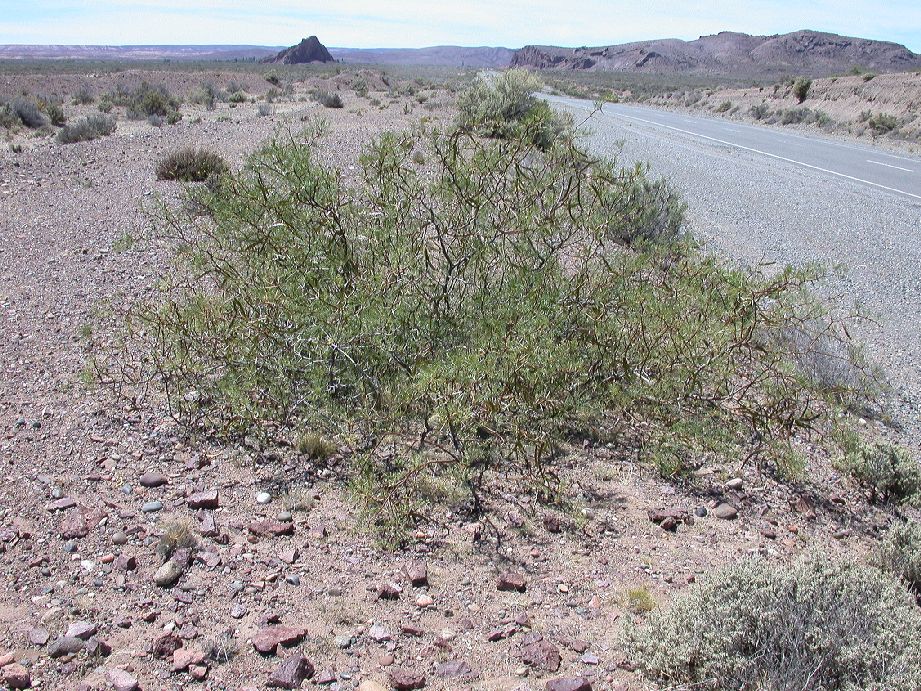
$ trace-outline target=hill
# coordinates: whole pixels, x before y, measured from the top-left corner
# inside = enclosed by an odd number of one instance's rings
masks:
[[[900,44],[805,30],[782,35],[766,36],[753,36],[743,33],[723,32],[694,40],[664,39],[598,47],[567,48],[531,45],[516,51],[511,64],[515,66],[542,69],[597,70],[654,73],[671,73],[776,75],[792,72],[820,75],[846,71],[855,66],[886,72],[921,68],[921,57]]]
[[[274,58],[266,58],[262,62],[270,63],[293,64],[303,64],[317,62],[325,63],[330,62],[335,62],[335,60],[324,45],[320,42],[315,35],[308,38],[302,39],[300,43],[280,51]]]

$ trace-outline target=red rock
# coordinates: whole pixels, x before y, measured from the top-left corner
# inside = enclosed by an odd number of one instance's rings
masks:
[[[11,664],[15,662],[15,653],[6,653],[0,657],[0,668],[4,667]]]
[[[29,671],[17,662],[3,667],[0,671],[0,679],[5,686],[10,689],[27,689],[31,687],[31,677]]]
[[[541,640],[525,647],[522,652],[522,661],[526,664],[542,671],[550,672],[554,672],[559,669],[561,662],[561,657],[557,648],[547,641]]]
[[[219,496],[217,490],[210,490],[193,494],[187,498],[187,502],[188,506],[193,509],[215,509],[219,507]]]
[[[152,642],[151,649],[152,654],[158,658],[171,658],[176,651],[183,646],[182,640],[176,635],[172,633],[163,633]]]
[[[61,511],[73,508],[77,505],[74,499],[66,497],[52,502],[47,507],[48,511]]]
[[[497,589],[500,591],[512,591],[525,592],[527,583],[524,575],[516,572],[507,572],[500,575],[497,582]]]
[[[70,624],[64,636],[79,638],[84,641],[87,640],[95,634],[98,628],[92,623],[84,621],[78,621]]]
[[[189,673],[192,678],[197,681],[203,681],[207,677],[209,669],[207,665],[203,665],[192,665],[189,669]]]
[[[276,654],[278,645],[289,646],[294,645],[300,642],[307,633],[306,629],[297,627],[279,626],[272,626],[261,629],[252,639],[252,643],[255,649],[260,653],[266,655],[272,655]]]
[[[202,511],[199,517],[198,532],[204,537],[217,537],[219,534],[213,513],[206,511]]]
[[[121,555],[115,560],[115,568],[121,571],[131,571],[135,570],[137,566],[137,562],[135,556]]]
[[[115,668],[107,671],[106,678],[115,691],[139,691],[139,687],[137,679],[127,671]]]
[[[377,598],[384,600],[398,600],[402,589],[397,584],[391,583],[385,583],[378,589]]]
[[[389,677],[392,687],[398,691],[409,691],[424,688],[426,680],[423,674],[400,668],[394,670],[389,673]]]
[[[155,472],[146,472],[139,478],[139,482],[143,487],[150,488],[155,488],[167,484],[168,478],[163,474]]]
[[[254,535],[262,537],[274,537],[286,535],[290,535],[294,533],[294,523],[286,523],[270,520],[253,521],[249,526],[249,532]]]
[[[290,549],[282,550],[278,552],[278,558],[283,562],[287,564],[292,564],[298,559],[299,553],[297,549],[293,547]]]
[[[84,647],[89,657],[106,657],[110,655],[112,651],[111,647],[105,640],[94,637],[88,640]]]
[[[203,651],[192,648],[178,648],[173,653],[172,672],[178,672],[183,671],[194,665],[199,665],[203,663],[205,659],[205,655]]]
[[[413,587],[424,587],[429,585],[427,567],[425,563],[413,563],[407,570],[407,576],[410,582]]]
[[[89,532],[90,528],[81,509],[72,509],[67,514],[61,524],[59,531],[59,535],[64,539],[76,539],[85,537]]]
[[[296,654],[289,657],[280,664],[272,673],[268,681],[268,686],[277,688],[290,689],[296,689],[300,688],[303,681],[313,676],[314,672],[314,666],[302,655]]]
[[[28,637],[31,644],[39,646],[44,646],[50,638],[50,634],[45,628],[34,628],[29,631]]]
[[[401,632],[407,635],[415,637],[420,637],[424,634],[424,630],[420,627],[410,623],[406,623],[401,625]]]
[[[588,679],[581,677],[574,677],[572,678],[560,678],[547,681],[545,685],[545,691],[592,691],[592,686]]]
[[[451,660],[438,665],[435,674],[441,677],[454,678],[467,676],[472,673],[472,669],[466,661],[458,659],[459,660]]]

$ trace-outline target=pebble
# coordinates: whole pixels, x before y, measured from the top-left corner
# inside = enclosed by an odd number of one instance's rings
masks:
[[[169,587],[175,584],[182,575],[184,570],[181,565],[171,559],[164,563],[155,573],[153,579],[156,585],[160,587]]]
[[[738,517],[738,510],[729,504],[725,503],[721,503],[713,509],[712,513],[716,517],[723,520],[732,520]]]
[[[734,491],[738,491],[742,489],[744,485],[744,481],[740,478],[734,478],[725,483],[725,488]]]
[[[152,513],[160,511],[164,505],[159,500],[155,500],[144,503],[141,509],[143,513]]]
[[[272,496],[267,492],[260,492],[256,497],[256,502],[261,505],[268,504],[272,500]]]
[[[303,655],[296,653],[283,661],[272,673],[268,681],[268,687],[287,689],[296,689],[300,688],[304,680],[308,679],[314,675],[314,666]]]
[[[119,531],[114,533],[112,537],[112,542],[114,545],[121,546],[127,544],[128,540],[128,536],[123,531]]]
[[[277,515],[277,520],[281,522],[288,523],[293,520],[293,516],[291,512],[287,511],[282,511]]]
[[[289,584],[295,586],[299,586],[301,583],[299,576],[295,574],[290,574],[285,577],[285,581]]]
[[[139,478],[139,482],[143,487],[150,488],[155,488],[167,484],[168,478],[163,474],[155,472],[146,472]]]

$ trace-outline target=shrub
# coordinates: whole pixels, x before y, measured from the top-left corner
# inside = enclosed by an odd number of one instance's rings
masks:
[[[911,520],[893,526],[888,532],[885,539],[877,549],[876,562],[879,567],[901,579],[912,591],[917,597],[921,598],[921,523]]]
[[[193,103],[205,106],[207,110],[214,110],[218,96],[218,91],[212,83],[208,82],[203,84],[191,94],[190,101]]]
[[[47,121],[34,100],[23,98],[17,98],[11,104],[12,111],[23,125],[31,129],[36,129],[45,125]]]
[[[227,98],[227,101],[232,104],[238,104],[245,103],[249,100],[249,96],[245,92],[239,91],[232,92]]]
[[[281,82],[279,75],[273,70],[266,73],[265,77],[266,81],[275,86],[279,86]]]
[[[296,447],[299,453],[313,459],[324,460],[336,453],[337,447],[335,443],[319,434],[308,432],[298,437]]]
[[[126,101],[128,117],[134,119],[143,119],[154,115],[166,118],[179,109],[179,101],[162,85],[153,86],[144,81],[134,92],[127,95]]]
[[[721,103],[715,110],[716,113],[724,113],[728,111],[732,108],[732,102],[727,100]]]
[[[494,138],[526,138],[544,150],[571,128],[571,119],[554,112],[547,102],[536,97],[534,93],[542,88],[542,82],[525,70],[512,69],[496,76],[480,76],[471,87],[458,96],[458,125],[463,129]]]
[[[66,122],[66,117],[62,106],[58,103],[51,102],[46,105],[45,110],[52,125],[59,127],[63,126]]]
[[[103,115],[90,115],[64,127],[58,134],[58,141],[63,144],[67,144],[91,140],[111,134],[116,130],[116,123],[114,118]]]
[[[728,566],[706,582],[691,587],[668,607],[649,614],[644,628],[627,630],[627,649],[633,663],[648,676],[664,684],[716,689],[839,689],[847,691],[920,688],[921,682],[921,613],[898,582],[875,568],[828,561],[817,557],[787,566],[773,566],[755,559]]]
[[[158,554],[164,562],[168,560],[178,549],[189,548],[194,548],[198,542],[194,529],[190,520],[185,518],[172,518],[163,521],[161,534],[157,549]]]
[[[93,92],[89,86],[83,85],[73,96],[73,105],[87,105],[91,104],[96,100]]]
[[[219,154],[203,149],[188,147],[170,153],[159,162],[156,170],[157,180],[179,180],[189,182],[201,182],[219,176],[228,170],[227,164]]]
[[[836,466],[848,474],[859,484],[869,492],[871,500],[876,502],[915,505],[921,504],[921,467],[911,456],[910,452],[903,447],[886,442],[863,442],[853,433],[843,438],[844,455],[836,461]]]
[[[268,103],[260,103],[257,108],[257,112],[260,117],[266,117],[271,115],[274,113],[274,109],[272,105]]]
[[[655,600],[652,597],[647,588],[642,586],[628,589],[625,597],[627,610],[628,609],[635,614],[645,614],[651,612],[656,606]]]
[[[303,142],[290,137],[268,143],[239,173],[191,191],[198,205],[162,209],[156,226],[181,247],[158,302],[139,306],[129,318],[131,350],[150,358],[139,367],[162,384],[172,413],[181,421],[230,437],[262,429],[284,438],[298,428],[367,442],[352,460],[355,490],[382,518],[406,518],[415,506],[419,485],[435,476],[473,488],[486,471],[500,470],[546,496],[556,491],[552,469],[569,440],[620,419],[653,448],[662,435],[689,448],[735,447],[755,435],[766,441],[760,460],[773,459],[771,446],[818,419],[825,407],[812,405],[810,383],[791,366],[789,353],[754,335],[773,332],[815,307],[802,294],[814,274],[788,268],[767,278],[727,268],[682,242],[623,241],[647,233],[642,224],[662,217],[661,190],[643,170],[595,160],[566,138],[541,151],[530,138],[489,140],[460,131],[383,135],[360,159],[361,184],[349,185],[314,155],[318,132]],[[405,453],[373,454],[376,439],[412,439]],[[423,170],[412,161],[416,150],[429,162]],[[677,227],[681,213],[668,209],[669,223]],[[200,233],[202,209],[209,218],[207,233]]]
[[[313,100],[328,108],[343,108],[343,101],[338,93],[334,93],[324,90],[315,90],[311,95]]]
[[[899,124],[899,120],[894,116],[880,113],[867,119],[867,122],[869,127],[877,134],[884,134],[892,131],[898,128]]]
[[[100,100],[98,106],[98,110],[102,113],[106,114],[110,113],[114,106],[112,100],[107,96],[103,96]]]
[[[15,112],[10,104],[5,102],[0,104],[0,127],[7,129],[12,129],[21,124],[21,120]]]
[[[794,81],[792,89],[793,90],[793,94],[799,103],[802,104],[807,98],[812,85],[812,81],[805,77],[799,77]]]
[[[761,120],[767,117],[770,113],[770,107],[766,104],[763,103],[758,105],[751,107],[749,112],[752,117],[756,120]]]

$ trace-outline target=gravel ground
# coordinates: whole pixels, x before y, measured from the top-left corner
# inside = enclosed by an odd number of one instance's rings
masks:
[[[113,137],[65,147],[47,139],[27,141],[23,153],[0,152],[0,307],[2,314],[0,401],[0,674],[46,689],[172,688],[261,689],[284,658],[305,655],[317,670],[305,688],[356,689],[407,688],[414,675],[424,675],[427,689],[541,690],[552,678],[585,676],[595,689],[648,689],[631,671],[618,641],[622,621],[639,617],[624,604],[627,588],[646,588],[659,604],[717,567],[754,553],[783,560],[816,546],[829,553],[863,554],[892,517],[869,506],[815,448],[811,478],[796,488],[776,484],[749,467],[738,471],[704,468],[690,488],[664,482],[636,460],[601,445],[575,449],[561,470],[569,504],[554,510],[497,482],[486,500],[492,511],[480,522],[441,507],[402,552],[383,551],[363,527],[335,465],[319,468],[287,450],[214,447],[177,429],[155,396],[130,409],[106,391],[85,386],[80,376],[93,349],[116,334],[90,329],[107,303],[149,295],[165,265],[163,254],[142,244],[126,249],[125,236],[140,236],[148,224],[141,206],[175,199],[181,185],[155,181],[154,166],[163,153],[185,143],[214,148],[235,166],[275,130],[318,112],[316,105],[296,100],[279,104],[277,116],[257,118],[255,105],[187,112],[182,124],[161,129],[121,120]],[[321,155],[348,174],[362,145],[383,129],[404,128],[429,111],[407,112],[409,98],[377,111],[349,93],[345,109],[323,113],[331,127]],[[763,250],[749,235],[775,223],[746,221],[746,197],[763,191],[735,183],[714,198],[708,215],[694,205],[692,222],[725,215],[726,228],[709,228],[713,237],[736,237],[740,249]],[[196,546],[164,563],[156,551],[162,535],[176,521],[187,521]],[[672,510],[681,524],[669,533],[650,520],[649,511]],[[523,592],[498,587],[504,572],[521,575]],[[711,510],[724,501],[738,509],[738,517],[721,521]],[[778,249],[795,246],[795,231],[791,238],[774,238]],[[778,187],[776,205],[792,203]],[[275,637],[291,645],[272,652]],[[613,132],[596,141],[611,147]]]
[[[763,263],[798,264],[814,262],[842,267],[843,277],[830,277],[823,289],[846,305],[861,305],[878,324],[864,322],[857,332],[871,359],[883,365],[893,389],[891,407],[893,418],[901,428],[900,437],[921,457],[921,344],[917,321],[921,310],[921,245],[917,242],[921,220],[921,204],[780,161],[704,141],[681,133],[596,113],[588,123],[587,145],[600,154],[617,157],[625,164],[640,161],[650,163],[654,175],[665,177],[681,192],[688,205],[689,228],[710,250],[752,267]],[[578,122],[586,118],[586,109],[573,112]]]

